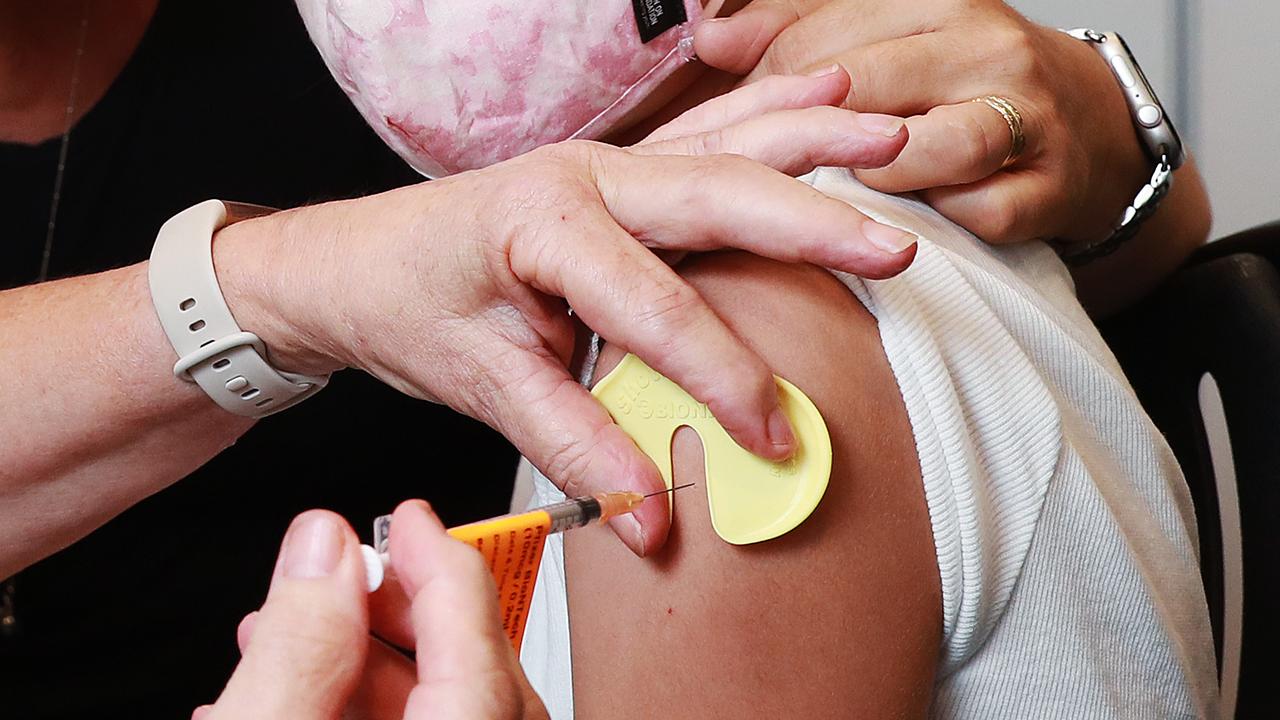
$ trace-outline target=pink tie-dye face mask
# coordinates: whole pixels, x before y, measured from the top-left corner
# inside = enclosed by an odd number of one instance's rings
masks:
[[[701,0],[562,0],[540,3],[523,0],[296,0],[311,37],[336,80],[380,137],[422,174],[435,177],[486,166],[545,144],[571,138],[595,139],[603,135],[670,74],[692,57],[692,28],[702,15]]]

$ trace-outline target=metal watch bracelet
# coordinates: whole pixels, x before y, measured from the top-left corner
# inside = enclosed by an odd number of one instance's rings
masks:
[[[1125,242],[1135,236],[1143,222],[1152,216],[1172,186],[1174,170],[1181,166],[1185,158],[1183,146],[1175,128],[1134,56],[1121,36],[1112,32],[1100,32],[1085,28],[1061,31],[1091,46],[1105,62],[1117,83],[1127,104],[1134,129],[1147,155],[1156,164],[1151,177],[1139,190],[1107,238],[1097,242],[1084,243],[1055,240],[1052,244],[1067,265],[1079,266],[1113,253]]]
[[[1147,184],[1140,189],[1134,199],[1124,211],[1120,220],[1108,237],[1101,241],[1080,247],[1079,243],[1055,242],[1059,256],[1069,266],[1077,267],[1111,254],[1127,241],[1136,235],[1142,224],[1154,214],[1160,202],[1172,187],[1173,169],[1166,156],[1162,156]]]

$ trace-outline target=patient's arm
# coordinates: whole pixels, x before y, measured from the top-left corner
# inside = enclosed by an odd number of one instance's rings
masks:
[[[712,531],[706,502],[700,444],[692,430],[681,429],[673,446],[676,482],[697,482],[699,487],[678,494],[671,538],[658,556],[638,560],[608,533],[580,533],[566,538],[576,715],[580,718],[639,718],[922,717],[928,707],[941,633],[940,592],[937,565],[912,433],[873,318],[834,276],[813,267],[784,265],[739,253],[699,257],[680,269],[738,334],[816,403],[828,423],[834,450],[833,474],[823,502],[808,520],[786,536],[761,544],[737,547],[726,544]],[[599,377],[622,356],[620,348],[606,348]]]

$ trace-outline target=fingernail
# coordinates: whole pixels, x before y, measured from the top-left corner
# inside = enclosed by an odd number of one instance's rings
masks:
[[[834,74],[840,70],[841,66],[838,64],[831,64],[806,73],[806,77],[816,78],[825,77]]]
[[[303,514],[294,522],[289,531],[284,551],[283,572],[284,577],[303,579],[325,577],[332,573],[340,559],[343,547],[343,535],[339,526],[327,513],[312,512]]]
[[[638,520],[631,513],[614,517],[609,521],[612,528],[622,541],[637,555],[643,557],[644,555],[645,542],[643,529]]]
[[[418,499],[405,501],[405,504],[415,508],[424,514],[430,520],[435,524],[443,524],[429,503],[424,500]]]
[[[253,629],[256,624],[260,611],[253,611],[245,616],[237,627],[236,635],[237,645],[242,655],[245,651],[251,639]]]
[[[862,231],[867,240],[880,249],[891,254],[898,254],[909,248],[918,241],[918,236],[868,219],[862,226]]]
[[[767,421],[767,430],[770,442],[776,447],[792,449],[795,443],[795,438],[788,419],[781,407],[774,408]]]
[[[905,125],[905,119],[889,115],[870,113],[859,113],[856,118],[857,123],[866,131],[888,137],[896,137],[902,130]]]
[[[429,503],[424,500],[418,499],[402,501],[396,508],[392,515],[393,520],[389,529],[389,535],[394,536],[396,524],[394,520],[394,516],[403,512],[417,513],[430,525],[434,528],[438,528],[443,529],[443,523]]]
[[[382,585],[385,577],[387,564],[390,556],[386,554],[379,554],[372,546],[361,544],[359,548],[364,566],[367,592],[372,593],[377,591]]]

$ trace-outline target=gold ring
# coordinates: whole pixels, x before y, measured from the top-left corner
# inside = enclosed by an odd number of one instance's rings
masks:
[[[1010,150],[1001,165],[1001,170],[1015,163],[1024,150],[1026,142],[1023,126],[1023,119],[1021,114],[1011,101],[1004,97],[996,95],[989,95],[973,99],[971,102],[983,103],[990,107],[1000,114],[1010,129],[1012,140]]]

